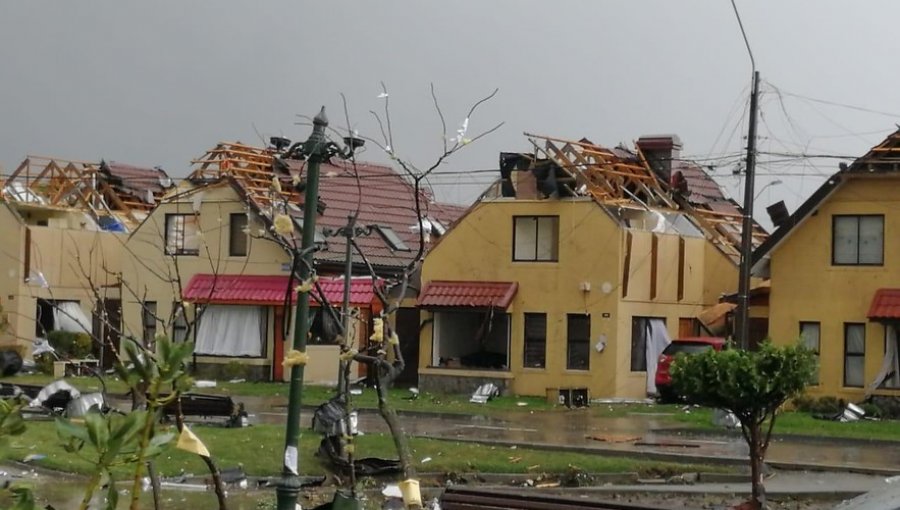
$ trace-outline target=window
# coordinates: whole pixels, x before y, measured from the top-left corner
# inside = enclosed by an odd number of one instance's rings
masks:
[[[172,325],[172,340],[177,343],[184,342],[187,338],[188,328],[188,324],[183,304],[177,302],[173,304],[173,316],[174,314]]]
[[[523,366],[526,368],[545,368],[546,364],[546,335],[547,323],[546,314],[542,313],[524,313],[524,355]]]
[[[248,224],[248,216],[244,213],[230,214],[229,225],[229,256],[247,256],[248,252],[249,236],[247,232]]]
[[[865,339],[865,324],[849,323],[844,323],[844,387],[864,387],[864,382]]]
[[[382,225],[375,225],[374,228],[393,251],[412,251],[402,240],[391,227]]]
[[[144,345],[150,345],[155,338],[157,327],[157,302],[148,301],[143,303],[141,311],[142,315],[142,328]]]
[[[802,344],[816,354],[816,362],[817,364],[813,378],[814,384],[818,384],[819,378],[818,358],[820,353],[820,342],[821,330],[819,322],[800,322],[800,337]]]
[[[199,235],[198,217],[193,214],[167,214],[165,218],[165,252],[169,255],[199,255]]]
[[[509,354],[510,336],[510,315],[494,309],[484,309],[469,311],[435,311],[432,332],[432,366],[455,369],[492,370],[509,370],[510,360]]]
[[[832,261],[833,265],[883,265],[883,237],[884,217],[880,215],[835,215],[833,219],[833,242]]]
[[[590,366],[590,315],[582,314],[568,314],[567,319],[567,369],[572,370],[589,370]]]
[[[559,220],[558,216],[515,216],[514,221],[513,244],[514,248],[513,261],[549,261],[554,262],[558,260]]]

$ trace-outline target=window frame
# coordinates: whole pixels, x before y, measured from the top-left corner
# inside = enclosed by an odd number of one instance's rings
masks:
[[[547,325],[547,314],[542,312],[527,312],[523,314],[523,368],[530,369],[546,369]],[[542,333],[540,338],[534,337],[529,338],[529,319],[535,320],[542,320],[543,324]],[[529,355],[532,349],[532,356],[536,356],[539,350],[539,361],[535,361]]]
[[[199,215],[192,213],[166,213],[164,223],[164,252],[166,255],[187,256],[199,256],[199,241],[196,249],[187,249],[184,247],[185,243],[186,221],[182,219],[180,242],[180,246],[175,246],[175,249],[170,249],[170,240],[169,236],[170,230],[170,221],[177,221],[178,218],[184,218],[191,217],[195,221],[197,236],[201,233],[199,222]]]
[[[249,226],[249,216],[245,213],[233,213],[229,215],[229,257],[245,257],[249,255],[250,245],[250,235],[245,231]],[[243,254],[234,248],[236,248],[235,244],[237,236],[243,236]],[[235,232],[235,227],[242,221],[243,225]],[[235,218],[243,218],[236,223]]]
[[[844,322],[843,355],[843,372],[842,383],[844,388],[861,388],[865,387],[865,362],[866,324],[862,323]],[[847,367],[850,359],[862,358],[863,368],[862,381],[858,384],[848,384],[847,377]],[[852,353],[848,351],[848,333],[851,327],[861,327],[863,335],[862,340],[863,348],[861,353]]]
[[[878,267],[884,265],[885,227],[883,214],[836,214],[832,216],[831,236],[832,240],[831,245],[831,265],[836,266],[871,266]],[[881,222],[881,243],[880,262],[860,262],[859,248],[860,242],[860,220],[863,218],[880,218]],[[838,220],[855,217],[856,221],[856,262],[838,262],[836,259],[836,232]]]
[[[822,330],[820,321],[799,321],[798,327],[799,333],[799,338],[805,347],[809,348],[804,337],[804,326],[815,326],[817,330],[815,349],[812,349],[815,354],[817,364],[814,375],[815,378],[811,385],[820,385],[820,371],[819,367],[821,351],[821,334]]]
[[[560,219],[559,215],[514,215],[512,225],[512,262],[526,262],[555,263],[559,261],[559,227]],[[527,219],[534,220],[535,237],[535,243],[534,252],[530,258],[519,258],[517,247],[517,231],[518,221]],[[538,254],[540,243],[540,219],[545,218],[554,220],[555,234],[555,243],[552,247],[552,257],[547,259],[539,259]]]
[[[567,314],[566,329],[566,370],[584,372],[590,371],[591,363],[591,345],[591,315],[583,313],[571,313]],[[573,367],[572,362],[573,346],[579,346],[583,343],[586,350],[586,367]],[[572,333],[572,319],[585,320],[587,325],[587,334],[586,338],[573,340]]]

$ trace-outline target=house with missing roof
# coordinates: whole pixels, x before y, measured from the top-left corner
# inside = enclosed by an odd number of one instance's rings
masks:
[[[193,172],[155,208],[127,240],[128,257],[123,259],[122,278],[131,289],[123,304],[126,329],[146,338],[165,332],[177,341],[186,337],[188,318],[202,309],[192,335],[195,345],[194,362],[199,376],[240,376],[257,380],[286,380],[289,374],[282,367],[283,355],[290,349],[293,314],[293,290],[288,287],[292,259],[284,244],[296,241],[278,236],[272,229],[274,215],[281,213],[291,216],[298,241],[303,228],[303,195],[292,187],[293,179],[305,179],[305,161],[282,158],[275,149],[253,147],[236,143],[221,143],[194,162]],[[357,226],[367,228],[355,241],[365,258],[353,249],[350,303],[356,311],[356,342],[363,344],[368,340],[372,317],[382,310],[373,288],[400,274],[416,255],[420,237],[412,187],[393,169],[379,165],[331,161],[321,165],[315,260],[323,294],[310,298],[315,315],[308,351],[313,361],[305,367],[307,382],[333,383],[337,380],[338,346],[334,344],[332,318],[320,304],[322,298],[340,308],[344,285],[346,239],[334,233],[358,207]],[[462,207],[439,203],[422,194],[426,247],[435,242],[463,211]],[[410,360],[418,359],[419,312],[412,300],[398,312],[396,328]],[[414,382],[417,368],[412,361],[405,376]],[[374,280],[366,263],[375,268]],[[353,368],[362,376],[364,367]]]
[[[173,184],[163,169],[138,167],[116,162],[88,162],[29,156],[0,185],[0,231],[3,241],[0,251],[0,265],[5,269],[0,284],[0,302],[8,328],[0,334],[1,348],[14,348],[27,355],[37,338],[45,338],[50,331],[61,330],[92,333],[114,344],[118,342],[121,306],[118,276],[121,269],[122,248],[129,232],[137,226]],[[96,343],[94,355],[108,367],[115,360],[112,352]]]
[[[654,391],[655,362],[668,339],[705,334],[698,317],[723,295],[737,291],[741,211],[699,166],[680,159],[681,140],[674,136],[642,137],[632,151],[621,147],[609,149],[584,140],[571,141],[528,135],[534,151],[500,155],[501,178],[429,252],[422,270],[423,287],[417,302],[424,311],[420,340],[419,387],[427,390],[470,392],[487,381],[510,393],[577,400],[592,397],[642,398]],[[756,225],[752,236],[756,246],[766,238],[766,233]]]
[[[900,235],[900,203],[892,191],[900,186],[900,172],[897,164],[900,153],[900,131],[896,131],[864,155],[830,177],[792,214],[775,217],[776,230],[754,253],[754,272],[770,278],[769,325],[773,342],[785,344],[801,340],[819,356],[818,382],[807,391],[814,396],[828,395],[857,402],[867,395],[900,395],[900,366],[897,331],[900,326],[900,252],[897,240]]]

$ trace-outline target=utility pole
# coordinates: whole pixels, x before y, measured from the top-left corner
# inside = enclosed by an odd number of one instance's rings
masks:
[[[753,221],[754,185],[756,154],[757,112],[758,105],[759,72],[754,70],[751,96],[750,101],[750,115],[748,133],[742,225],[741,255],[740,260],[738,301],[738,313],[735,326],[736,335],[742,349],[749,349],[749,300],[753,245]]]

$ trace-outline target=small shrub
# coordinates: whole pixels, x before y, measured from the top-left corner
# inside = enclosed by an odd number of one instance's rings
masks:
[[[224,379],[229,380],[234,379],[247,378],[248,368],[245,364],[237,361],[232,361],[223,366],[221,373]]]
[[[53,364],[55,359],[51,353],[44,353],[38,355],[34,357],[35,367],[40,373],[47,374],[53,374]]]
[[[804,412],[816,415],[834,415],[842,412],[846,405],[844,401],[833,396],[813,397],[806,395],[794,399],[794,405],[798,411]]]
[[[79,333],[64,331],[51,331],[48,335],[48,340],[51,346],[53,346],[60,358],[82,359],[92,354],[92,338],[86,333]]]

